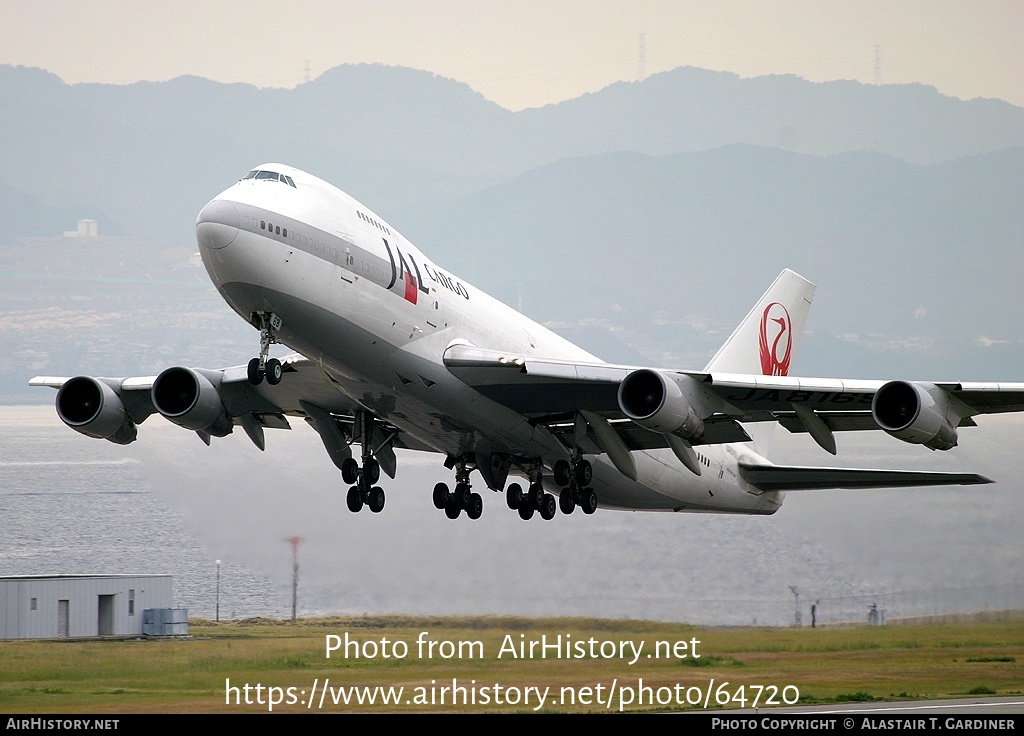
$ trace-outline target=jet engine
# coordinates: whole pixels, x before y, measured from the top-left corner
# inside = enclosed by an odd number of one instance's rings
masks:
[[[135,441],[137,434],[136,425],[127,412],[118,393],[106,383],[88,376],[77,376],[65,382],[58,392],[56,399],[56,409],[59,417],[66,425],[78,432],[91,437],[106,439],[115,443],[125,445]]]
[[[932,449],[947,450],[958,445],[956,428],[960,420],[952,404],[953,399],[939,387],[901,381],[892,381],[882,386],[873,397],[871,411],[874,420],[879,427],[891,435],[905,442],[924,445]]]
[[[703,420],[694,408],[695,403],[699,405],[700,388],[688,384],[694,380],[686,376],[668,376],[663,373],[647,369],[641,369],[632,372],[623,379],[618,390],[618,403],[624,414],[638,424],[651,430],[683,437],[698,437],[704,430]]]
[[[178,426],[216,436],[224,436],[232,432],[233,426],[217,389],[206,376],[192,369],[181,367],[172,367],[163,371],[154,381],[151,394],[154,407],[167,419]]]

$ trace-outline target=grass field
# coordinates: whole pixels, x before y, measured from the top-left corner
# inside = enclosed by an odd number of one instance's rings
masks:
[[[1014,695],[1024,693],[1024,620],[910,626],[801,629],[721,629],[642,621],[583,619],[532,619],[508,617],[390,617],[304,619],[295,625],[269,620],[217,623],[193,619],[190,639],[161,641],[0,641],[0,712],[11,713],[262,712],[292,711],[321,710],[325,711],[482,712],[569,712],[663,710],[752,706],[756,694],[759,708],[799,697],[800,704],[880,699],[948,698],[976,694]],[[561,635],[562,651],[537,649],[540,643],[554,644]],[[326,657],[328,642],[342,646]],[[395,697],[399,703],[381,703],[384,694]],[[533,656],[519,656],[535,641]]]

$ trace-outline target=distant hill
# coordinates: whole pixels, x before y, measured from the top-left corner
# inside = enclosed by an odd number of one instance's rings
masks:
[[[125,85],[65,84],[54,75],[32,68],[0,66],[0,154],[13,186],[54,206],[89,202],[123,224],[129,233],[190,241],[193,218],[203,203],[259,162],[283,160],[334,182],[386,216],[395,207],[419,201],[459,198],[565,157],[627,151],[660,155],[703,150],[739,142],[821,155],[861,150],[876,151],[914,163],[933,163],[1024,144],[1024,109],[994,100],[961,101],[920,85],[874,86],[850,82],[811,83],[791,76],[742,79],[732,74],[683,67],[639,82],[615,84],[572,101],[513,113],[490,102],[464,84],[426,72],[378,65],[340,66],[295,89],[259,89],[245,84],[223,84],[193,77]]]
[[[812,82],[793,76],[772,75],[745,79],[732,73],[682,67],[635,82],[622,82],[562,103],[520,113],[521,122],[549,144],[552,157],[619,150],[661,154],[702,150],[735,143],[775,146],[799,152],[822,155],[853,151],[877,151],[915,163],[930,163],[1024,144],[1024,110],[999,100],[979,99],[964,101],[943,95],[933,87],[917,84],[876,86],[852,81]]]

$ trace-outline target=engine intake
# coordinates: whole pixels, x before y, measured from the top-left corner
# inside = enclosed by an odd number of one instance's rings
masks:
[[[670,433],[689,438],[701,435],[704,430],[704,423],[697,411],[693,409],[694,400],[693,389],[686,383],[686,393],[675,378],[653,370],[642,369],[630,373],[620,384],[618,391],[618,403],[624,414],[638,424],[646,428],[664,433]],[[686,382],[693,381],[688,376],[679,376]]]
[[[128,414],[118,393],[110,386],[103,382],[88,376],[77,376],[65,382],[58,392],[56,399],[56,410],[59,417],[66,425],[78,432],[91,437],[105,439],[115,443],[125,445],[135,441],[137,434],[136,425]]]
[[[192,369],[183,367],[172,367],[163,371],[154,381],[151,394],[154,407],[171,422],[187,429],[205,432],[215,436],[224,436],[232,432],[233,426],[217,389],[206,376]]]
[[[937,450],[948,450],[957,445],[956,426],[960,420],[952,406],[948,394],[939,387],[901,381],[892,381],[882,386],[873,397],[871,412],[874,420],[879,427],[891,435],[905,442],[922,445]]]

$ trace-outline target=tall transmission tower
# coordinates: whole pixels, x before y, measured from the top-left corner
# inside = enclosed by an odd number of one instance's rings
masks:
[[[311,73],[310,60],[305,60],[304,75],[304,82],[308,84],[311,80]]]
[[[881,85],[881,45],[875,45],[874,48],[875,52],[874,59],[874,85]]]
[[[637,81],[643,81],[646,77],[646,60],[645,37],[645,33],[641,31],[638,35],[638,56]]]

